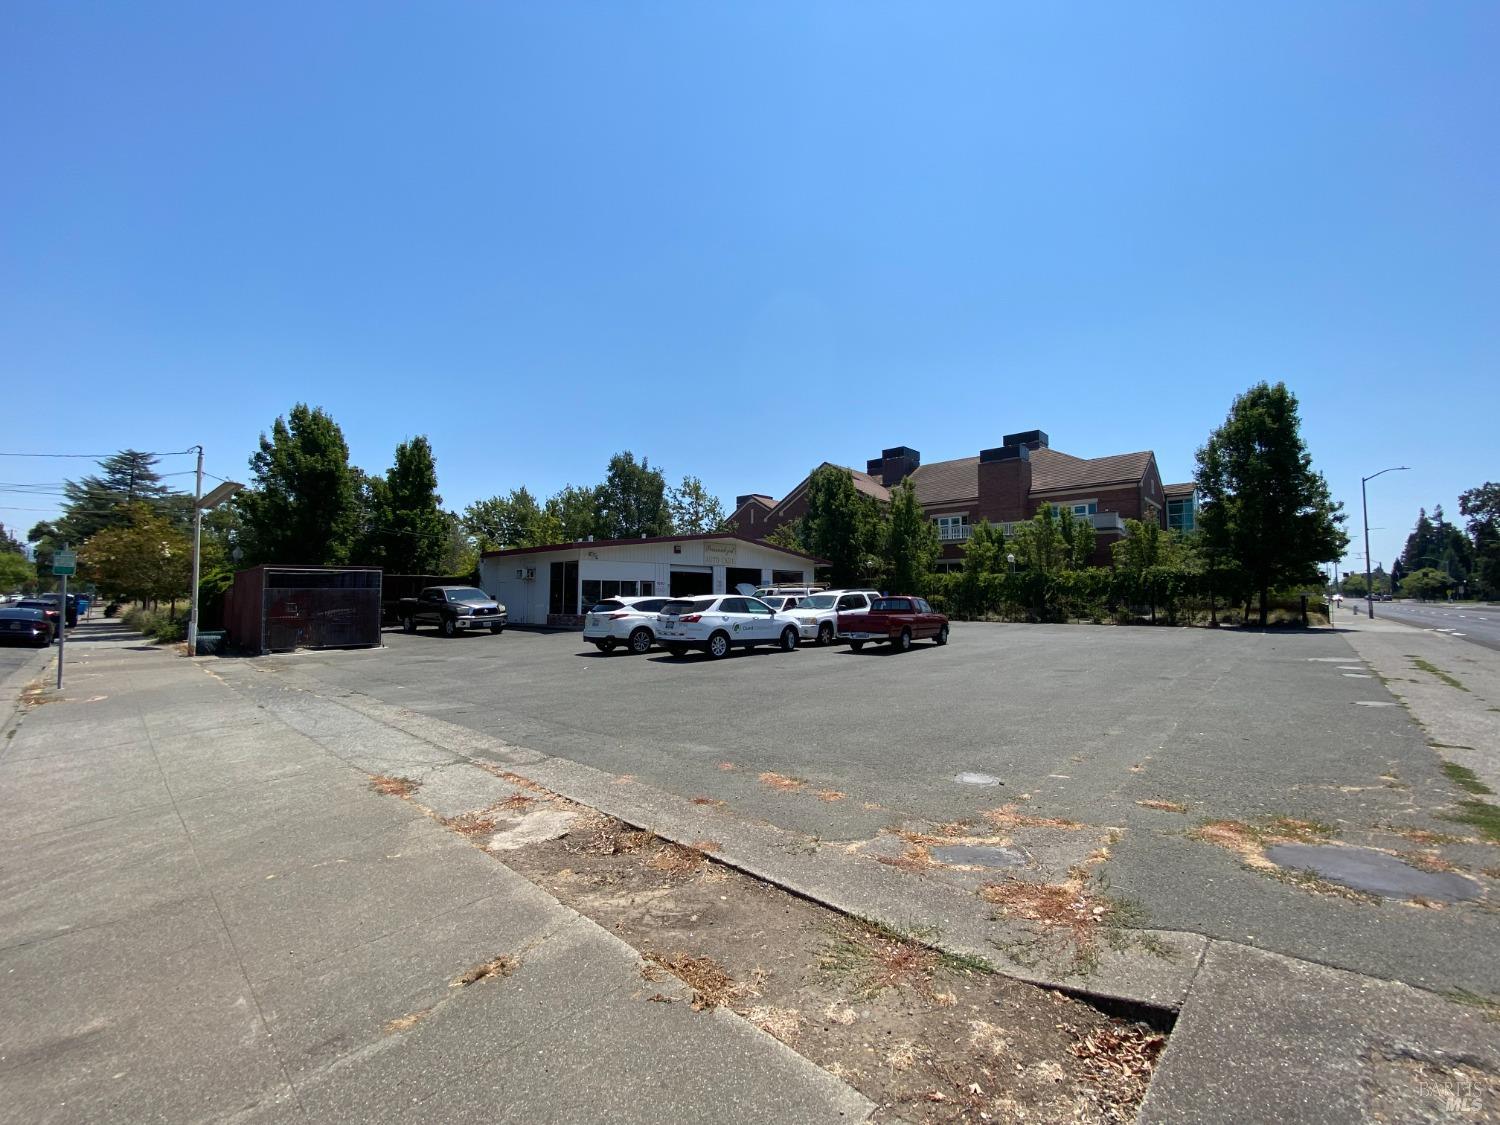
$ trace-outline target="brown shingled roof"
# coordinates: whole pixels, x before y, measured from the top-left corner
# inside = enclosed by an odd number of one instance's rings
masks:
[[[1196,490],[1196,482],[1189,482],[1167,484],[1163,485],[1163,493],[1170,498],[1182,498],[1192,495]]]
[[[1152,455],[1149,451],[1085,459],[1045,447],[1030,452],[1032,468],[1032,491],[1037,492],[1073,490],[1123,482],[1136,482],[1145,477]],[[978,456],[922,465],[910,475],[923,507],[974,498],[978,495]]]

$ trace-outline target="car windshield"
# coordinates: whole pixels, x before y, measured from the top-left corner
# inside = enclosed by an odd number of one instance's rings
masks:
[[[610,600],[598,603],[592,606],[591,612],[609,612],[626,608],[625,604],[616,600]]]
[[[668,615],[680,615],[701,612],[710,605],[711,601],[674,600],[664,605],[661,612]]]
[[[471,587],[453,588],[446,591],[446,597],[448,601],[489,600],[487,595],[481,590]]]
[[[836,601],[836,595],[819,594],[804,598],[799,604],[799,608],[812,609],[831,609],[835,607]]]

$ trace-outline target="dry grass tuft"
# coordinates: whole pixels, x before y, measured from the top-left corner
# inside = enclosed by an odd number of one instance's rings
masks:
[[[1455,865],[1434,851],[1409,854],[1402,854],[1400,858],[1413,866],[1432,872],[1450,872],[1456,870]]]
[[[1076,877],[1059,884],[1036,883],[1013,879],[983,885],[979,890],[980,897],[1011,915],[1070,933],[1080,949],[1091,944],[1096,929],[1109,911],[1109,906],[1095,903],[1082,880]]]
[[[842,792],[831,788],[816,790],[816,795],[819,800],[826,802],[835,802],[844,800],[846,795]]]
[[[1409,828],[1388,827],[1386,830],[1393,834],[1404,838],[1420,845],[1432,846],[1465,842],[1462,837],[1423,829]]]
[[[791,1044],[797,1037],[800,1031],[800,1014],[797,1009],[781,1008],[768,1005],[759,1005],[749,1009],[745,1014],[745,1018],[783,1043]]]
[[[705,796],[696,796],[691,799],[691,803],[695,805],[716,807],[721,808],[727,805],[726,801]]]
[[[933,977],[943,966],[943,956],[916,942],[852,920],[844,925],[832,935],[832,941],[819,956],[819,966],[828,975],[845,977],[857,998],[868,999],[888,989],[912,988],[931,995]]]
[[[885,1059],[885,1064],[891,1071],[904,1071],[916,1064],[924,1051],[912,1040],[903,1040],[895,1043]]]
[[[969,1022],[970,1034],[969,1044],[980,1053],[995,1059],[1004,1059],[1013,1051],[1014,1045],[1001,1027],[983,1020],[973,1020]]]
[[[1001,831],[1006,831],[1018,828],[1054,828],[1068,830],[1073,830],[1083,827],[1079,822],[1067,819],[1035,816],[1020,812],[1015,804],[1008,804],[999,808],[985,811],[982,815]]]
[[[825,1007],[823,1017],[830,1022],[842,1026],[849,1026],[857,1021],[858,1015],[854,1008],[834,1000]]]
[[[1141,807],[1176,813],[1185,813],[1189,810],[1187,804],[1161,799],[1151,799],[1149,800],[1139,800],[1134,803]]]
[[[718,962],[707,956],[696,957],[680,952],[670,957],[652,952],[642,954],[646,963],[642,969],[642,976],[649,981],[660,981],[662,971],[680,979],[693,991],[692,1010],[699,1011],[729,1004],[744,997],[757,995],[757,980],[737,983]]]
[[[1189,833],[1190,837],[1235,852],[1248,867],[1264,871],[1278,871],[1278,867],[1264,856],[1264,849],[1275,844],[1317,842],[1333,835],[1333,830],[1328,826],[1288,817],[1279,817],[1271,819],[1265,826],[1256,826],[1229,819],[1207,821]]]
[[[494,834],[497,827],[492,811],[487,809],[477,812],[470,812],[442,819],[442,823],[451,830],[470,839]]]
[[[734,763],[727,761],[721,761],[717,767],[719,770],[728,772],[737,770],[738,768]]]
[[[383,1027],[384,1033],[391,1034],[407,1030],[416,1025],[430,1013],[431,1009],[424,1009],[390,1020]]]
[[[916,872],[939,866],[936,861],[932,859],[929,846],[922,843],[910,843],[899,856],[876,856],[878,862],[909,872]]]
[[[512,795],[500,802],[497,807],[503,811],[524,812],[530,810],[538,801],[538,797],[520,793]]]
[[[710,839],[696,839],[690,842],[690,847],[701,853],[708,854],[713,854],[722,850],[722,844],[718,841]]]
[[[421,782],[400,776],[374,775],[370,782],[370,787],[377,792],[387,795],[408,799],[421,787]]]
[[[519,966],[519,960],[507,954],[501,954],[484,963],[474,966],[451,982],[449,987],[465,987],[492,977],[504,978],[510,976]]]
[[[794,792],[802,790],[806,783],[802,779],[790,777],[773,772],[767,771],[760,774],[758,780],[764,785],[782,792]]]
[[[674,876],[691,874],[697,871],[706,861],[702,853],[674,844],[667,844],[657,850],[645,864],[650,869]]]

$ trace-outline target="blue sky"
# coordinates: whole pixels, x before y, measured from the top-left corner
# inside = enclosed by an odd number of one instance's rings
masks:
[[[611,452],[628,447],[676,477],[694,472],[719,494],[785,491],[822,459],[860,465],[886,445],[911,444],[929,461],[971,455],[1009,432],[1040,426],[1060,449],[1087,457],[1150,447],[1168,481],[1191,476],[1194,451],[1247,385],[1283,378],[1299,396],[1313,459],[1358,520],[1359,476],[1408,463],[1371,485],[1373,557],[1389,565],[1422,503],[1456,511],[1459,491],[1500,476],[1495,428],[1500,406],[1499,6],[1478,3],[1092,4],[139,4],[8,5],[0,45],[0,367],[12,418],[65,392],[80,404],[64,426],[7,427],[7,451],[207,448],[210,472],[243,479],[257,435],[299,399],[323,406],[343,425],[356,464],[380,472],[406,436],[429,434],[450,507],[525,484],[539,493],[599,479]],[[3,482],[58,480],[81,464],[2,459]],[[0,520],[25,529],[46,499],[4,492]]]

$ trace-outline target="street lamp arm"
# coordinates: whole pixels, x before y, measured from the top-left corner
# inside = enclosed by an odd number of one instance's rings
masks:
[[[1397,466],[1380,470],[1379,472],[1362,478],[1362,484],[1379,476],[1391,471],[1409,471],[1409,467],[1405,466]]]

